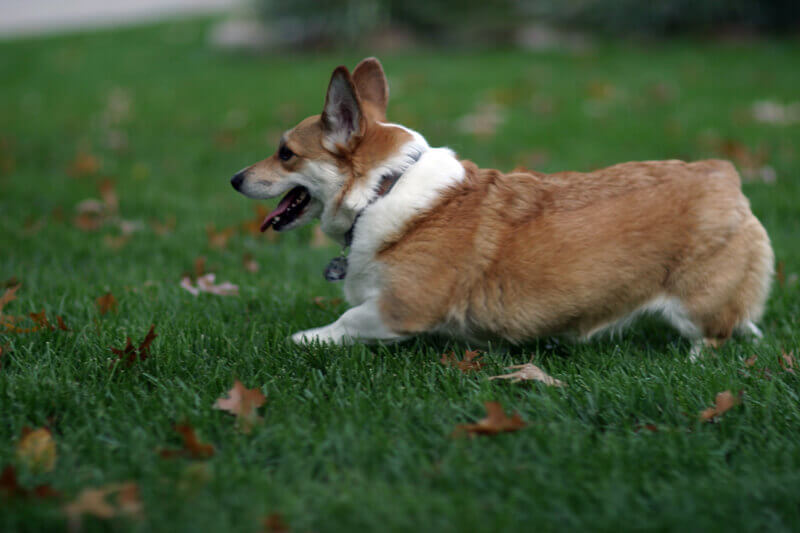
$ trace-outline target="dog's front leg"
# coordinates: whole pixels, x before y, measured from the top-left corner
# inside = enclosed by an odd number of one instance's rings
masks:
[[[299,344],[307,344],[315,341],[323,343],[348,344],[358,341],[366,342],[375,341],[396,341],[404,337],[390,330],[382,321],[376,300],[368,300],[362,304],[348,310],[333,323],[323,327],[300,331],[291,336],[292,341]]]

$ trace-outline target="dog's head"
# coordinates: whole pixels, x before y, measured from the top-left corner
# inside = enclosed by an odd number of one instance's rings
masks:
[[[282,135],[276,153],[242,170],[230,180],[234,188],[250,198],[264,199],[286,194],[263,222],[262,231],[271,226],[278,231],[296,228],[321,217],[322,230],[341,243],[358,213],[376,197],[382,176],[404,170],[427,148],[427,143],[419,134],[404,127],[386,122],[386,109],[388,101],[388,84],[380,62],[372,57],[360,62],[351,75],[346,67],[340,66],[334,70],[328,88],[322,113],[307,118]]]

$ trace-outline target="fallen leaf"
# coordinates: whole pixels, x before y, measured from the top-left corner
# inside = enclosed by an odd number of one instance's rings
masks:
[[[194,274],[196,280],[201,277],[205,274],[206,262],[206,256],[200,256],[195,259],[194,264]]]
[[[41,499],[57,498],[60,497],[60,492],[56,491],[49,485],[41,485],[37,486],[32,489],[26,489],[19,485],[16,475],[16,471],[14,467],[9,465],[5,467],[0,475],[0,495],[4,493],[8,497],[21,497],[25,498],[30,497]]]
[[[74,501],[62,507],[63,512],[67,515],[71,523],[72,529],[79,529],[82,516],[88,515],[103,519],[107,519],[117,516],[124,515],[137,518],[141,513],[142,509],[138,486],[133,482],[112,484],[96,488],[83,489]],[[117,495],[112,505],[107,498],[113,495]]]
[[[171,458],[181,456],[185,456],[194,459],[204,459],[214,456],[215,450],[212,445],[199,442],[194,430],[189,424],[180,424],[175,426],[174,430],[181,435],[183,440],[183,448],[175,450],[173,449],[164,449],[159,452],[162,458]]]
[[[29,313],[30,318],[34,321],[38,328],[43,328],[51,330],[55,329],[49,321],[46,316],[45,310],[43,310],[38,313]]]
[[[127,342],[125,347],[121,349],[111,347],[110,350],[119,357],[111,362],[112,369],[118,362],[125,362],[128,367],[133,365],[137,359],[143,362],[150,356],[149,349],[152,342],[157,336],[154,332],[155,325],[151,325],[150,329],[138,348],[134,347],[130,337],[127,337]]]
[[[100,167],[98,159],[94,156],[88,153],[81,151],[76,156],[74,160],[70,164],[67,171],[69,175],[75,178],[83,177],[97,173]]]
[[[262,521],[264,533],[287,533],[291,530],[280,513],[272,513],[266,517]]]
[[[706,409],[701,412],[699,416],[701,421],[710,421],[713,419],[721,416],[733,407],[741,403],[741,391],[738,397],[733,395],[729,390],[727,390],[717,394],[715,400],[715,406]]]
[[[117,312],[118,303],[116,299],[110,291],[104,295],[97,298],[96,301],[96,305],[101,315],[104,315],[110,311]]]
[[[234,386],[227,392],[228,398],[218,398],[213,406],[216,409],[222,410],[233,414],[237,417],[237,421],[241,423],[242,432],[249,433],[253,424],[261,420],[256,411],[260,407],[266,402],[266,398],[258,388],[251,389],[247,389],[239,380],[235,380]]]
[[[785,262],[781,260],[777,264],[775,273],[775,277],[780,287],[784,287],[786,282],[785,269]]]
[[[261,226],[269,211],[267,208],[261,205],[254,205],[255,214],[256,213],[254,217],[243,222],[241,225],[243,231],[257,237],[263,236],[267,238],[268,241],[273,242],[277,239],[277,233],[271,227],[265,232],[261,232]]]
[[[489,377],[489,380],[500,379],[510,379],[513,384],[522,381],[539,381],[550,386],[567,386],[564,382],[554,378],[549,375],[540,368],[530,363],[514,365],[505,368],[508,370],[517,369],[516,371],[508,374]]]
[[[254,273],[258,272],[259,268],[259,264],[255,260],[252,254],[246,252],[243,257],[243,265],[245,269],[249,272]]]
[[[465,350],[465,352],[462,360],[458,359],[453,352],[450,352],[441,356],[440,362],[446,366],[457,367],[464,373],[480,370],[485,365],[481,361],[482,357],[478,351],[473,351]]]
[[[227,247],[229,239],[235,233],[235,228],[231,227],[217,231],[216,230],[213,224],[209,224],[206,228],[208,243],[211,248],[218,249],[223,249]]]
[[[103,239],[103,242],[105,246],[112,250],[119,250],[123,248],[129,241],[131,239],[131,235],[121,235],[117,236],[105,235]]]
[[[511,432],[516,431],[526,426],[526,424],[521,418],[519,414],[514,412],[510,418],[506,415],[501,405],[497,402],[485,402],[485,406],[488,416],[473,424],[462,424],[457,426],[454,432],[455,436],[466,433],[472,436],[479,434],[490,435],[505,432]]]
[[[8,279],[1,282],[0,283],[0,288],[10,288],[21,284],[16,276],[12,276],[12,277]]]
[[[330,299],[319,296],[313,298],[313,303],[318,307],[322,309],[328,309],[338,305],[342,303],[342,298],[332,298]]]
[[[22,284],[17,284],[5,290],[2,296],[0,296],[0,315],[2,315],[3,310],[6,305],[17,298],[16,293],[20,288]]]
[[[118,212],[119,203],[115,188],[115,185],[113,181],[109,179],[104,179],[99,183],[98,188],[101,197],[105,206],[105,211],[108,213],[113,214]]]
[[[189,277],[183,277],[179,285],[196,297],[200,292],[204,292],[221,296],[236,296],[240,293],[238,286],[229,282],[224,282],[219,284],[215,284],[215,274],[210,273],[198,278],[195,286]]]
[[[795,373],[794,369],[796,365],[796,361],[795,357],[791,351],[787,353],[784,351],[779,358],[779,363],[782,368],[786,372],[794,374]]]
[[[16,447],[16,456],[19,462],[23,464],[32,471],[39,473],[52,471],[56,462],[56,445],[49,430],[45,428],[41,428],[34,430],[26,429],[23,430],[23,435]]]
[[[163,223],[156,219],[151,219],[150,225],[153,230],[157,235],[162,236],[169,234],[173,232],[176,226],[176,217],[173,215],[168,215]]]
[[[88,213],[82,213],[73,218],[73,225],[79,229],[86,232],[96,231],[105,224],[105,219],[101,216]]]
[[[755,354],[745,360],[744,364],[748,367],[752,367],[755,363],[757,360],[758,356]]]

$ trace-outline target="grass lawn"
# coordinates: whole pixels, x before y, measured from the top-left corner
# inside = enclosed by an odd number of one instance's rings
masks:
[[[779,365],[781,350],[798,352],[800,304],[800,124],[780,125],[754,121],[750,109],[759,100],[789,103],[800,98],[799,43],[600,45],[587,53],[407,52],[382,57],[391,85],[390,119],[417,129],[434,145],[447,145],[484,166],[583,170],[635,159],[732,157],[753,176],[743,186],[771,237],[781,268],[762,326],[766,337],[758,346],[737,339],[697,365],[687,361],[688,344],[657,321],[642,321],[621,337],[574,345],[554,339],[486,350],[484,370],[467,375],[439,363],[440,354],[468,346],[443,338],[420,338],[399,345],[301,348],[284,342],[291,332],[331,322],[344,310],[339,287],[320,275],[336,247],[312,245],[311,227],[271,239],[241,230],[257,204],[234,192],[227,181],[236,170],[274,152],[280,132],[320,110],[331,69],[342,62],[352,67],[364,54],[237,56],[210,50],[203,41],[209,24],[203,21],[0,44],[0,281],[16,276],[23,286],[3,313],[21,316],[44,309],[52,322],[59,314],[71,330],[0,334],[0,468],[14,464],[23,487],[47,484],[62,493],[59,500],[0,496],[0,531],[44,531],[68,527],[60,508],[86,488],[124,481],[138,482],[143,506],[141,518],[84,519],[84,528],[150,531],[258,531],[263,517],[278,512],[295,531],[424,530],[799,530],[800,520],[800,380]],[[264,423],[243,435],[230,415],[211,407],[238,380],[265,393]],[[120,217],[139,229],[126,238],[115,220],[91,232],[72,223],[80,202],[99,197],[98,185],[107,178],[115,184]],[[470,439],[450,437],[455,426],[484,417],[483,402],[493,400],[522,415],[528,426],[515,433]],[[58,458],[52,471],[36,472],[15,455],[24,426],[51,428]],[[240,296],[190,295],[178,283],[199,256],[206,256],[206,270],[240,286]],[[217,452],[210,460],[163,459],[157,450],[181,445],[174,424],[188,422]],[[530,358],[568,386],[559,388],[486,379]],[[152,323],[158,336],[146,361],[109,371],[110,347],[142,339]],[[743,391],[743,402],[712,424],[696,419],[722,390]],[[478,109],[497,131],[464,132],[462,118]],[[237,229],[223,248],[210,246],[206,225]],[[119,300],[118,311],[100,315],[94,299],[110,291]],[[243,268],[243,256],[250,253],[261,268],[255,274]],[[151,220],[167,223],[174,216],[175,228],[157,232]],[[754,353],[759,357],[751,368],[743,362]]]

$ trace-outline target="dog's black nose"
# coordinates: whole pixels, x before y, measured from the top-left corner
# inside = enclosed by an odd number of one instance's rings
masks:
[[[240,171],[231,178],[231,185],[232,185],[234,189],[239,190],[245,176],[245,171]]]

